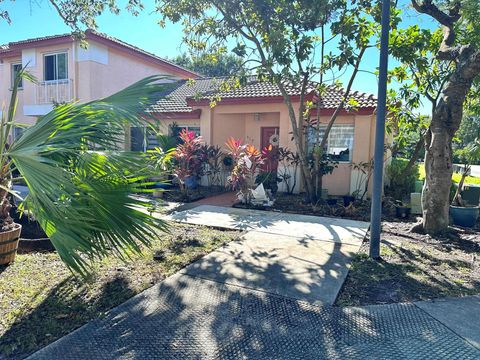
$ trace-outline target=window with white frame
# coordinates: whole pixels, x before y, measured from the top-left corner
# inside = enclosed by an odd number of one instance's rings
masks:
[[[333,160],[341,162],[351,162],[352,157],[354,134],[354,125],[334,125],[331,129],[328,137],[327,146],[327,152]],[[322,125],[317,134],[317,129],[314,127],[309,128],[308,137],[308,147],[310,151],[313,149],[314,145],[322,141],[326,127]]]
[[[16,77],[21,70],[22,68],[22,64],[20,63],[16,63],[11,65],[11,85],[13,89],[14,82]],[[19,89],[23,88],[23,79],[20,79],[19,84]]]
[[[67,53],[57,53],[53,54],[44,54],[44,81],[52,81],[65,80],[68,78],[68,74]]]
[[[23,134],[26,129],[26,127],[14,126],[13,129],[13,138],[16,139],[20,138]]]
[[[144,127],[133,127],[130,129],[131,141],[131,151],[140,151],[145,152],[148,150],[152,150],[159,146],[157,134],[150,128]]]
[[[180,133],[183,129],[184,130],[191,132],[194,132],[196,136],[200,136],[200,127],[198,126],[189,126],[177,125],[177,127],[179,130]]]

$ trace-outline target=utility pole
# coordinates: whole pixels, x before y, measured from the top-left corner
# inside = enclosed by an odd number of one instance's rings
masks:
[[[383,183],[384,144],[385,132],[386,104],[387,79],[388,65],[388,46],[390,22],[390,0],[383,0],[382,7],[381,28],[381,40],[379,70],[378,97],[376,124],[374,162],[373,187],[371,210],[370,243],[370,249],[369,253],[370,257],[376,259],[380,258],[380,245],[381,223],[382,205]]]

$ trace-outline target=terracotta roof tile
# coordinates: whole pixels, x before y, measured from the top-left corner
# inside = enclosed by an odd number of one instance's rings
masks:
[[[218,90],[224,78],[210,78],[198,79],[192,82],[179,82],[177,87],[164,99],[159,100],[156,105],[154,105],[150,111],[159,113],[166,112],[188,112],[193,110],[187,104],[187,99],[208,100],[218,95],[222,99],[241,99],[269,97],[278,97],[282,96],[281,92],[277,85],[267,82],[263,82],[252,77],[245,85],[239,88],[223,92]],[[328,89],[322,100],[322,108],[327,109],[334,109],[339,105],[344,93],[344,89],[339,87],[331,86]],[[376,107],[376,99],[372,94],[368,94],[355,91],[351,93],[351,97],[356,100],[358,104],[358,108],[371,108]],[[300,88],[292,86],[287,86],[287,90],[290,96],[296,96],[300,95]],[[314,90],[315,82],[310,85],[310,91]]]

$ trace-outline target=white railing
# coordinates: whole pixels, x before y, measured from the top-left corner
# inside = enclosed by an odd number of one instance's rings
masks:
[[[35,86],[35,92],[36,104],[46,104],[63,103],[71,101],[73,97],[73,80],[69,79],[62,80],[55,80],[38,82]]]

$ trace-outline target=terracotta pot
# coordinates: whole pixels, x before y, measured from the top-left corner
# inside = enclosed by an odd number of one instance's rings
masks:
[[[20,235],[22,227],[20,224],[14,224],[15,228],[12,230],[4,232],[0,232],[0,265],[8,264],[14,260],[16,255],[19,242]]]

